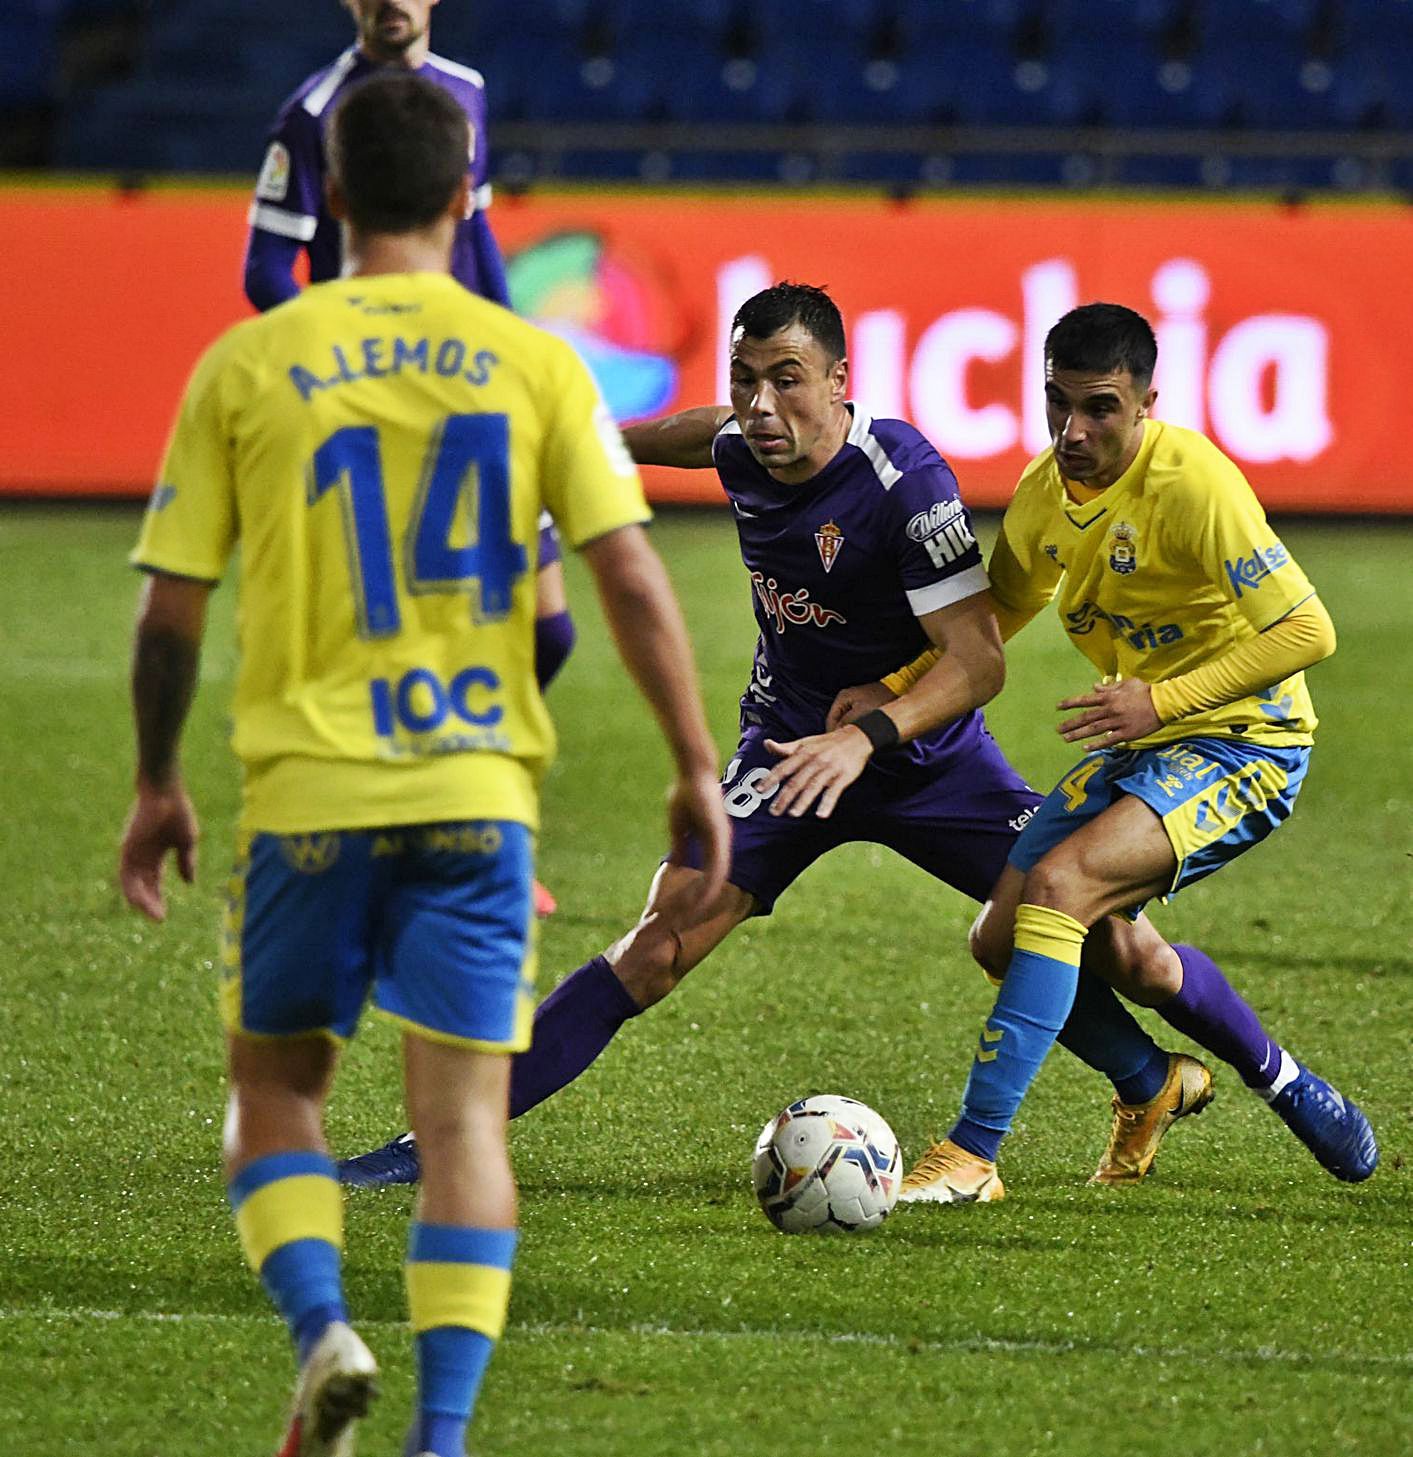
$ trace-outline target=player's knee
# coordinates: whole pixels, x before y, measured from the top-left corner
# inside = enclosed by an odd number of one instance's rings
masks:
[[[988,904],[976,918],[969,931],[969,947],[972,957],[987,976],[995,982],[1003,979],[1009,963],[1012,941],[1010,929],[1000,924]]]
[[[1026,874],[1020,903],[1054,909],[1086,921],[1090,919],[1088,915],[1090,892],[1080,867],[1060,856],[1046,856]]]

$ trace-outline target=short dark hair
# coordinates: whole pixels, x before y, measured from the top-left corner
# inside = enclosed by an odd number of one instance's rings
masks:
[[[1139,387],[1146,388],[1151,381],[1156,364],[1157,346],[1155,335],[1148,321],[1134,310],[1118,304],[1098,302],[1076,308],[1065,314],[1047,333],[1043,355],[1054,369],[1098,373],[1127,369]]]
[[[764,339],[798,322],[824,350],[831,365],[846,356],[846,348],[843,322],[837,306],[822,287],[782,281],[747,300],[737,311],[733,320],[733,332],[738,329],[751,338]]]
[[[346,200],[350,223],[362,232],[402,234],[428,227],[444,214],[467,170],[470,140],[467,117],[448,91],[413,74],[382,74],[351,88],[339,102],[328,125],[327,144],[329,167]]]

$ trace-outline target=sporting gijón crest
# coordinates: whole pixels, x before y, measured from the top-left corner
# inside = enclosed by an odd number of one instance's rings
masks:
[[[842,531],[834,521],[830,520],[819,527],[814,534],[821,562],[826,573],[830,572],[844,543],[844,537]]]

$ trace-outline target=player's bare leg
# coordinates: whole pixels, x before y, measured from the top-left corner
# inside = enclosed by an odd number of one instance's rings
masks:
[[[404,1038],[404,1064],[408,1111],[424,1160],[423,1178],[409,1238],[406,1277],[418,1372],[418,1406],[406,1447],[409,1453],[464,1451],[465,1433],[487,1365],[504,1324],[516,1234],[516,1193],[505,1138],[510,1056],[443,1043],[411,1033]]]
[[[337,1060],[335,1043],[320,1035],[260,1040],[236,1034],[228,1042],[231,1090],[224,1133],[224,1153],[230,1196],[245,1253],[284,1316],[297,1345],[300,1367],[288,1429],[278,1457],[343,1457],[352,1451],[353,1428],[376,1393],[376,1362],[348,1323],[341,1282],[342,1203],[323,1133],[322,1112]]]

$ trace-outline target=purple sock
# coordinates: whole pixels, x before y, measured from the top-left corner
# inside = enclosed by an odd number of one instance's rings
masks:
[[[604,957],[597,956],[564,979],[541,1003],[535,1015],[531,1046],[512,1059],[510,1117],[518,1117],[578,1077],[601,1053],[624,1022],[642,1010],[625,989]]]
[[[1251,1007],[1233,989],[1219,966],[1200,950],[1187,944],[1173,947],[1183,967],[1183,983],[1177,995],[1154,1009],[1171,1025],[1232,1066],[1249,1088],[1269,1087],[1281,1066],[1281,1047],[1269,1036]]]

